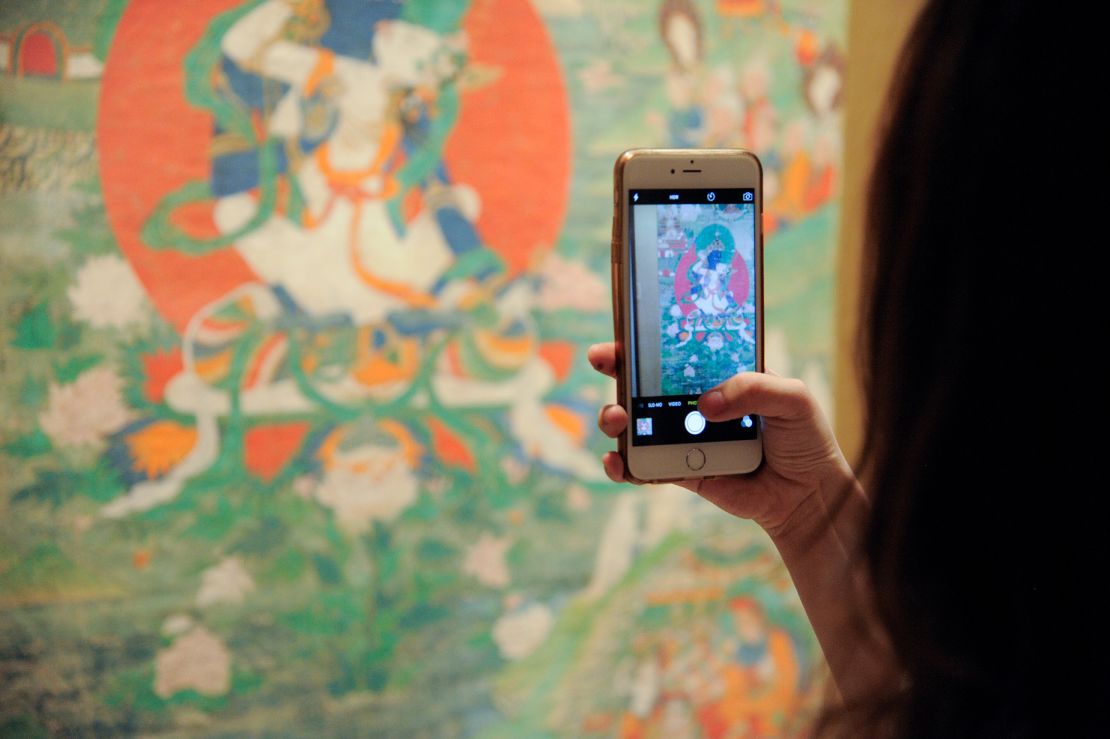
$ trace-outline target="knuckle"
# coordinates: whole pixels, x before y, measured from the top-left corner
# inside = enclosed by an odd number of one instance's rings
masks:
[[[750,373],[742,373],[733,376],[726,381],[722,387],[726,399],[733,403],[741,398],[750,396],[754,388]]]
[[[789,394],[790,404],[795,413],[802,415],[808,415],[813,413],[816,407],[816,400],[805,383],[801,380],[796,378],[789,380]]]
[[[745,372],[735,377],[735,384],[736,400],[742,399],[748,402],[759,402],[767,398],[766,378],[757,373],[751,372]]]

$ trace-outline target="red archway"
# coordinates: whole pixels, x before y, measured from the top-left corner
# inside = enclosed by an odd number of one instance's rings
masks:
[[[17,75],[62,78],[64,74],[68,49],[63,31],[53,23],[41,22],[29,26],[20,37],[15,55],[15,70]]]
[[[208,178],[211,117],[185,101],[185,56],[196,44],[215,15],[240,4],[240,0],[196,0],[187,4],[150,0],[132,0],[121,18],[103,73],[97,128],[101,175],[106,210],[121,251],[131,263],[161,314],[180,331],[199,308],[255,276],[233,247],[198,256],[151,249],[140,237],[142,226],[163,197],[188,182]],[[463,93],[459,117],[443,154],[452,177],[475,188],[481,199],[481,214],[476,225],[484,243],[503,258],[514,274],[528,265],[534,253],[553,246],[561,230],[570,193],[570,121],[566,93],[555,49],[539,16],[527,0],[475,0],[464,22],[472,62],[500,72],[490,84]],[[171,29],[174,33],[154,33],[151,29]]]

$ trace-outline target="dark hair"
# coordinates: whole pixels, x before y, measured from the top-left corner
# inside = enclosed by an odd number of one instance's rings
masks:
[[[722,254],[722,250],[714,248],[708,254],[708,268],[712,270],[716,269],[721,260]]]
[[[1108,123],[1097,111],[1106,65],[1092,25],[1075,12],[1025,0],[984,2],[940,0],[927,4],[908,39],[892,86],[891,105],[871,182],[864,261],[865,296],[859,345],[866,406],[866,444],[860,471],[874,508],[865,546],[879,619],[888,632],[901,675],[875,697],[853,736],[1091,736],[1109,722],[1107,623],[1092,599],[1103,590],[1103,499],[1109,494],[1105,474],[1108,373],[1088,351],[1109,339],[1102,254],[1108,243],[1104,212]]]

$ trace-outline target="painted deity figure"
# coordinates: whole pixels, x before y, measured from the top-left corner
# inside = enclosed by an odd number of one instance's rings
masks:
[[[780,734],[785,720],[793,714],[799,697],[800,668],[796,649],[789,634],[771,623],[759,602],[750,597],[737,597],[730,600],[729,607],[733,632],[723,645],[730,658],[721,671],[722,695],[718,700],[705,704],[698,713],[704,736],[715,738],[731,736],[774,736]]]
[[[673,63],[666,73],[665,87],[670,109],[664,121],[659,121],[671,146],[680,147],[726,146],[732,139],[742,117],[742,101],[735,91],[730,72],[725,68],[706,70],[705,58],[704,26],[699,12],[692,0],[663,0],[658,15],[659,33]]]
[[[676,251],[680,252],[685,250],[687,239],[685,231],[681,226],[677,214],[668,214],[664,216],[664,222],[665,226],[659,242],[660,248],[666,251]]]
[[[427,207],[402,231],[394,224],[386,205],[397,192],[396,161],[402,154],[401,103],[406,92],[417,90],[431,98],[445,81],[458,73],[461,62],[461,38],[446,39],[426,28],[397,19],[377,21],[373,30],[372,62],[284,39],[282,31],[294,17],[294,7],[281,0],[268,0],[240,19],[222,39],[223,52],[243,69],[289,86],[267,123],[272,136],[295,141],[307,135],[310,124],[303,101],[322,96],[330,112],[326,138],[296,165],[293,173],[305,203],[301,224],[276,216],[235,242],[235,247],[265,282],[282,286],[303,310],[316,315],[347,313],[357,323],[380,321],[396,309],[431,306],[430,289],[453,261],[453,253],[435,223],[433,210]],[[220,231],[232,232],[253,217],[257,202],[248,192],[221,198],[214,214]],[[475,217],[476,197],[464,187],[455,187],[456,200]]]
[[[718,235],[705,251],[699,254],[697,261],[690,267],[690,272],[693,277],[693,286],[689,297],[704,317],[716,317],[732,311],[736,308],[729,285],[731,268],[726,257],[725,247]]]
[[[552,368],[537,355],[530,284],[503,278],[498,260],[481,244],[473,225],[481,207],[475,189],[451,181],[442,167],[442,142],[428,136],[442,92],[455,82],[465,66],[465,39],[461,33],[446,35],[387,14],[360,31],[344,27],[370,54],[347,53],[306,41],[304,1],[266,0],[238,17],[219,40],[226,74],[278,92],[278,100],[259,115],[267,139],[286,142],[279,152],[287,187],[302,207],[263,211],[257,181],[215,187],[214,225],[259,277],[202,308],[190,319],[183,336],[184,368],[166,387],[169,406],[196,417],[198,442],[186,458],[161,479],[143,482],[105,508],[105,515],[118,516],[160,504],[176,496],[185,481],[208,468],[219,454],[218,419],[234,412],[258,416],[402,401],[429,360],[424,350],[433,335],[452,335],[424,384],[443,407],[507,406],[509,432],[527,453],[555,467],[590,478],[598,476],[591,456],[553,425],[540,399],[555,384]],[[397,14],[398,5],[370,3],[359,12]],[[236,354],[247,355],[245,372],[228,378]],[[404,181],[406,166],[423,162],[419,181]],[[397,443],[396,454],[411,466],[411,444]],[[251,167],[237,160],[228,171],[234,177]]]

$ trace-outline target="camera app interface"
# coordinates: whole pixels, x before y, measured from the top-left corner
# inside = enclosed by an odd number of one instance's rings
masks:
[[[697,397],[736,373],[756,369],[755,220],[757,213],[752,189],[684,190],[635,190],[630,193],[631,274],[634,293],[632,323],[634,328],[633,355],[633,444],[638,445],[734,440],[756,437],[756,418],[749,417],[722,423],[708,423],[697,411]]]

